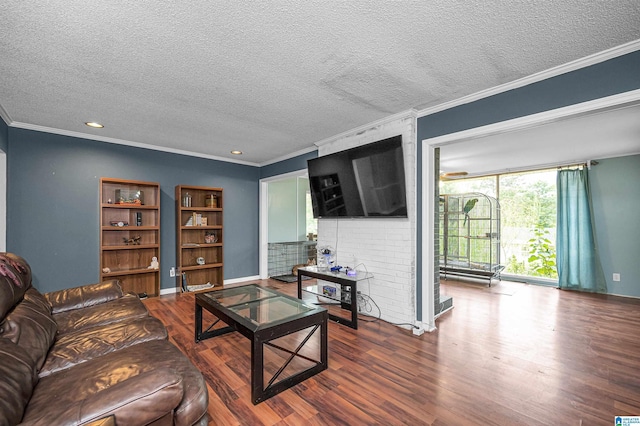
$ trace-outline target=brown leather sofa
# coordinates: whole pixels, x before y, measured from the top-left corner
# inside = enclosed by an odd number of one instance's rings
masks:
[[[116,280],[43,294],[31,286],[31,269],[24,259],[9,253],[0,253],[0,425],[73,425],[88,424],[108,418],[118,425],[190,425],[207,423],[208,392],[202,374],[167,338],[167,330],[159,320],[151,316],[137,296],[125,294]]]

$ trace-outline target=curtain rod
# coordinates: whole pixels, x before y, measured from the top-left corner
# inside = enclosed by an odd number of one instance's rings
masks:
[[[598,165],[598,161],[592,160],[588,160],[584,163],[576,163],[572,164],[560,165],[557,168],[558,170],[574,168],[575,167],[579,168],[582,167],[587,167],[588,170],[590,170],[592,165],[593,166]]]
[[[574,161],[565,163],[551,163],[532,166],[520,167],[486,171],[478,174],[470,173],[465,176],[461,176],[454,179],[447,179],[447,181],[461,181],[467,179],[483,178],[493,176],[516,173],[538,172],[540,171],[574,167],[589,167],[589,161],[592,166],[599,164],[594,160],[589,160],[585,162]],[[446,179],[440,179],[443,181]]]

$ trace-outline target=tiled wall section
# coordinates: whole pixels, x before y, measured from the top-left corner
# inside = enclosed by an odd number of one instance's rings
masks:
[[[268,243],[268,273],[270,277],[287,276],[295,278],[291,269],[297,265],[315,264],[317,255],[316,246],[316,241],[297,241],[291,242]]]
[[[403,145],[407,193],[408,219],[387,218],[383,219],[320,219],[318,225],[318,247],[329,245],[336,249],[338,264],[342,266],[358,266],[358,270],[366,270],[373,274],[375,278],[359,283],[358,289],[372,298],[380,309],[380,313],[372,302],[370,312],[362,312],[376,317],[380,315],[383,320],[393,323],[415,323],[416,316],[416,168],[415,116],[410,115],[374,126],[365,132],[341,137],[320,146],[318,151],[320,156],[384,139],[401,134],[403,138]]]

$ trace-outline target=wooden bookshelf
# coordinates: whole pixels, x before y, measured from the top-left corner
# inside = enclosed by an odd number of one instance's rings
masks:
[[[119,279],[124,291],[150,296],[158,296],[160,291],[160,269],[150,269],[153,256],[160,262],[160,184],[154,183],[112,178],[100,178],[100,280]]]
[[[224,278],[223,267],[223,188],[180,185],[175,187],[176,211],[176,251],[178,270],[176,287],[183,289],[183,279],[188,286],[210,284],[214,286],[222,286]]]

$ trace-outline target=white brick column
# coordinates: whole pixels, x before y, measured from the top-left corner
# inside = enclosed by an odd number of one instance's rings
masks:
[[[416,319],[416,139],[415,125],[417,119],[412,112],[407,112],[367,126],[366,130],[359,129],[319,143],[319,156],[325,155],[374,142],[402,134],[406,185],[408,218],[362,218],[318,219],[318,247],[328,245],[336,249],[338,264],[368,271],[375,276],[371,280],[360,282],[358,289],[371,297],[380,308],[382,319],[393,323],[415,323]],[[378,312],[374,304],[369,314],[377,316]]]

